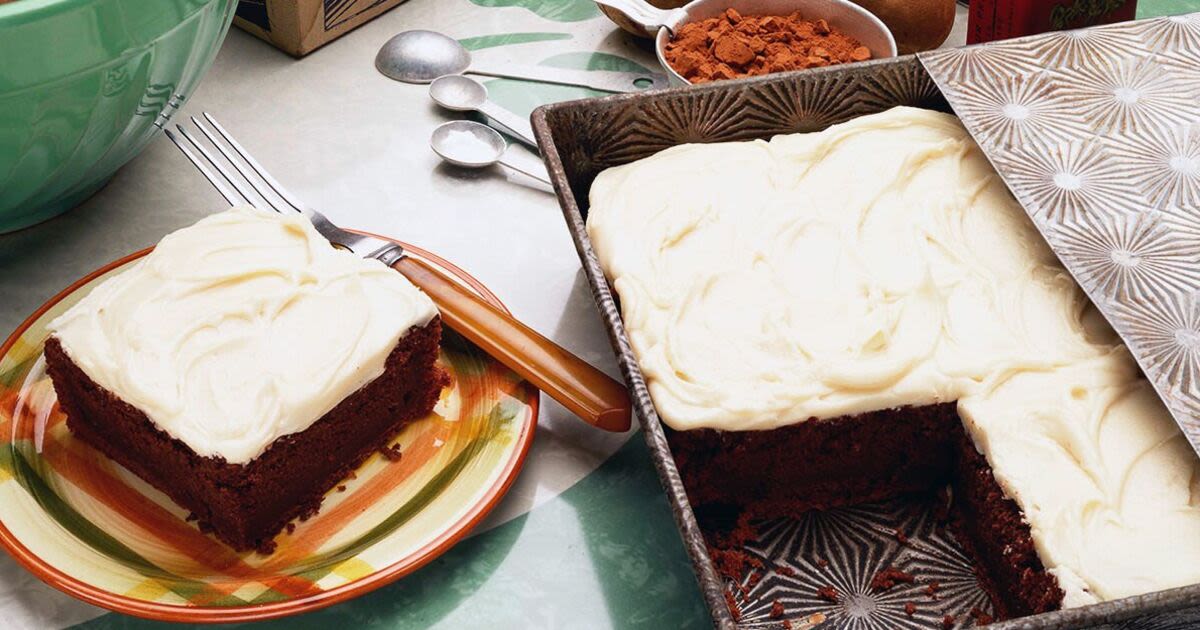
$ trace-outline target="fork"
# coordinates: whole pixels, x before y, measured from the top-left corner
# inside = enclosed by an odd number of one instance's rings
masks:
[[[245,204],[282,213],[299,213],[306,217],[321,235],[335,245],[362,257],[377,259],[401,273],[433,300],[446,324],[588,423],[607,431],[622,432],[629,429],[631,404],[624,386],[493,305],[423,260],[407,255],[402,246],[392,241],[343,229],[332,222],[323,214],[300,201],[263,168],[209,113],[203,113],[203,121],[192,115],[191,122],[225,160],[218,158],[183,125],[176,125],[177,135],[169,129],[164,130],[167,136],[224,198],[232,206]]]

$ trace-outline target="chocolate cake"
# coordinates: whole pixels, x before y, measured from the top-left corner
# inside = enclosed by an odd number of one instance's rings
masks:
[[[691,503],[721,571],[745,564],[737,549],[755,521],[952,487],[949,519],[1002,618],[1082,605],[1200,582],[1200,462],[1124,346],[1062,266],[961,124],[949,114],[902,107],[810,133],[754,141],[675,146],[641,160],[601,172],[591,187],[586,229],[597,257],[620,302],[623,325],[670,443]],[[987,618],[964,610],[957,617]]]
[[[276,439],[266,451],[245,465],[227,463],[222,457],[204,457],[158,428],[146,415],[91,380],[64,352],[59,341],[51,337],[46,346],[47,367],[72,434],[134,473],[190,511],[202,526],[235,549],[271,552],[274,537],[292,519],[317,513],[324,495],[376,451],[385,448],[402,427],[430,413],[449,377],[435,365],[440,337],[440,320],[436,319],[404,336],[387,358],[385,373],[348,397],[304,431]]]
[[[1005,619],[1051,611],[1060,608],[1064,594],[1053,575],[1049,574],[1037,554],[1028,524],[1023,519],[1021,509],[1007,496],[996,481],[986,460],[962,430],[960,425],[955,425],[957,437],[956,465],[949,479],[953,487],[952,524],[957,537],[977,563],[983,586],[989,592],[999,618]]]
[[[799,423],[775,430],[746,432],[702,430],[667,432],[684,485],[700,523],[713,540],[713,554],[735,557],[752,530],[731,534],[731,530],[752,521],[926,493],[946,486],[952,489],[948,513],[950,529],[977,563],[977,573],[1000,618],[1007,619],[1059,609],[1064,593],[1039,560],[1029,529],[1018,506],[1004,494],[983,457],[966,434],[952,403],[924,407],[893,409],[853,416]],[[745,572],[741,564],[715,563],[724,576],[736,584]]]
[[[53,322],[45,350],[47,368],[71,433],[169,496],[222,541],[239,550],[272,551],[274,536],[293,519],[316,513],[325,495],[375,451],[384,449],[402,427],[429,414],[449,379],[437,363],[442,324],[431,301],[399,274],[378,263],[333,248],[303,219],[242,208],[220,213],[166,237],[150,255],[104,283]]]

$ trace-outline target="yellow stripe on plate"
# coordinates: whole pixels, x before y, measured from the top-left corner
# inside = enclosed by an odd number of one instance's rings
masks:
[[[125,593],[126,596],[146,601],[155,601],[168,592],[168,589],[155,579],[146,579]]]
[[[370,564],[358,558],[352,558],[338,565],[332,572],[349,581],[352,581],[360,579],[376,571]]]

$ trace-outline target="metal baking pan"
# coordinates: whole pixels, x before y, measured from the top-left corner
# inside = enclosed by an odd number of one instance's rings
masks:
[[[715,625],[722,628],[845,627],[868,628],[941,628],[944,614],[954,614],[957,628],[977,625],[969,612],[982,598],[965,557],[939,528],[928,526],[930,506],[889,503],[843,510],[819,523],[783,523],[768,528],[796,539],[809,530],[856,530],[842,540],[820,540],[817,545],[845,545],[819,567],[796,559],[796,576],[777,575],[770,568],[755,581],[786,605],[783,617],[770,612],[772,602],[748,597],[736,620],[726,600],[726,584],[715,569],[681,480],[665,433],[623,327],[616,298],[606,281],[585,229],[590,186],[599,172],[609,167],[628,163],[678,144],[768,138],[777,134],[816,131],[853,118],[903,105],[953,112],[941,89],[918,57],[906,57],[660,91],[567,102],[539,108],[532,116],[534,129],[577,251],[620,367],[630,389],[643,432]],[[991,629],[1046,628],[1167,629],[1200,628],[1200,584],[1073,609],[995,623]],[[943,580],[944,597],[920,599],[915,616],[896,612],[918,593],[880,596],[848,588],[871,578],[869,567],[898,559]],[[846,581],[848,596],[835,604],[813,597],[813,585],[835,580]],[[892,529],[899,526],[919,539],[899,546]]]

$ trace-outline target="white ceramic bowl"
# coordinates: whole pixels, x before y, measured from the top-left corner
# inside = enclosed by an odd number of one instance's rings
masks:
[[[858,40],[871,51],[872,59],[896,57],[897,45],[888,27],[872,13],[848,0],[694,0],[681,8],[672,10],[657,9],[642,0],[596,0],[600,4],[609,6],[622,12],[633,22],[649,33],[656,33],[655,43],[658,61],[666,71],[672,84],[681,86],[691,84],[670,66],[665,57],[665,48],[677,28],[684,24],[719,16],[731,7],[746,16],[789,15],[797,11],[807,20],[824,19],[832,27]]]

